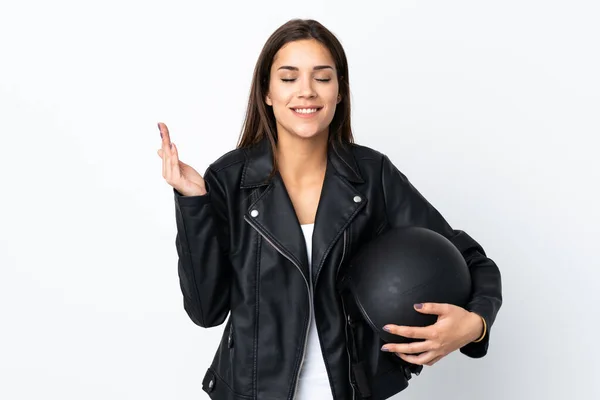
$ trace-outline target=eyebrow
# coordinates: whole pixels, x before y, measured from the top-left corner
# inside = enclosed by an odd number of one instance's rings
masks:
[[[318,65],[314,67],[313,66],[313,70],[320,70],[329,69],[333,70],[333,67],[329,65]],[[293,66],[289,66],[285,65],[280,67],[279,66],[278,70],[284,69],[285,70],[299,71],[299,68]]]

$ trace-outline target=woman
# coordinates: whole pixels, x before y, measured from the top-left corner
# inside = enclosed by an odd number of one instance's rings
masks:
[[[163,177],[173,187],[176,208],[178,268],[185,309],[193,322],[202,327],[218,326],[230,315],[214,359],[203,380],[203,388],[213,399],[321,399],[388,398],[406,387],[412,373],[419,372],[422,365],[431,365],[457,349],[471,357],[483,357],[487,351],[490,330],[501,304],[501,273],[479,245],[464,232],[452,229],[437,211],[414,188],[385,155],[366,147],[354,144],[351,130],[348,67],[344,50],[332,33],[314,20],[293,20],[280,27],[266,42],[255,68],[245,123],[238,147],[211,164],[203,176],[181,161],[165,124],[159,123],[163,146],[158,152],[163,162]],[[472,298],[466,308],[440,304],[414,305],[421,312],[440,315],[436,324],[425,328],[386,326],[395,335],[426,339],[412,344],[391,344],[383,347],[364,330],[359,347],[364,361],[359,378],[346,339],[347,319],[336,286],[338,276],[360,246],[390,227],[421,225],[447,236],[461,250],[470,268],[473,284]]]

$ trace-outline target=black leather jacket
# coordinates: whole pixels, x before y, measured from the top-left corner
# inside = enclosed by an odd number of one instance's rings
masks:
[[[404,389],[413,373],[418,373],[422,367],[407,364],[396,355],[380,351],[381,344],[367,327],[356,324],[343,304],[338,288],[339,278],[348,262],[361,246],[389,227],[412,225],[428,227],[448,237],[464,255],[472,272],[473,292],[467,309],[485,317],[489,331],[483,341],[466,345],[460,351],[470,357],[482,357],[487,353],[490,329],[502,302],[500,272],[478,244],[464,232],[452,229],[440,214],[419,193],[385,155],[367,147],[351,144],[329,145],[327,170],[315,222],[312,257],[313,273],[310,277],[304,238],[294,210],[280,176],[269,177],[272,166],[271,149],[268,141],[264,140],[252,148],[233,150],[210,165],[204,176],[208,192],[205,196],[183,196],[174,189],[176,210],[178,269],[185,310],[194,323],[205,328],[222,324],[229,314],[220,345],[203,380],[203,388],[213,399],[228,400],[254,399],[267,400],[293,399],[304,354],[309,324],[310,309],[314,308],[319,337],[334,399],[351,399],[365,397],[385,399]],[[314,295],[308,290],[312,278]],[[353,341],[349,346],[349,328]]]

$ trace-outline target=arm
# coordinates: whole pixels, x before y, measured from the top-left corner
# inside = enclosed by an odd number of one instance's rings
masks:
[[[183,196],[174,188],[177,233],[176,238],[176,245],[178,256],[178,273],[186,312],[194,323],[203,327],[217,326],[224,321],[229,311],[231,265],[228,256],[229,239],[227,210],[224,189],[209,166],[204,177],[207,193],[200,196]]]
[[[392,163],[387,156],[383,156],[381,180],[385,202],[388,224],[393,227],[406,226],[421,226],[435,231],[447,237],[460,251],[464,257],[470,270],[472,282],[472,291],[471,298],[465,309],[481,316],[485,323],[485,332],[483,337],[462,347],[460,351],[469,357],[478,358],[486,355],[489,343],[490,331],[502,303],[501,284],[501,275],[497,266],[491,259],[487,257],[483,249],[476,241],[463,231],[453,229],[442,216],[412,185],[405,176]]]

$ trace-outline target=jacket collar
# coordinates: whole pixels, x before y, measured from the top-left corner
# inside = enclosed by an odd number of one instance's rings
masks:
[[[316,215],[312,241],[311,263],[309,263],[305,239],[293,205],[280,174],[276,173],[269,180],[272,164],[270,145],[267,138],[254,146],[246,149],[246,160],[241,180],[241,188],[256,188],[268,186],[266,190],[254,190],[252,199],[244,213],[244,219],[284,256],[297,266],[307,283],[312,280],[315,286],[327,258],[337,242],[343,237],[343,249],[346,245],[346,237],[344,231],[369,201],[356,184],[364,182],[360,174],[357,163],[353,155],[351,145],[330,144],[328,150],[328,161]],[[327,268],[328,273],[332,274],[337,272]],[[314,266],[311,271],[310,265]]]
[[[268,139],[264,138],[255,145],[244,149],[246,160],[241,181],[241,189],[257,187],[270,184],[270,180],[269,176],[273,167],[272,148]],[[328,149],[328,160],[337,173],[349,181],[355,183],[363,183],[364,181],[352,152],[351,144],[346,143],[330,142]]]

